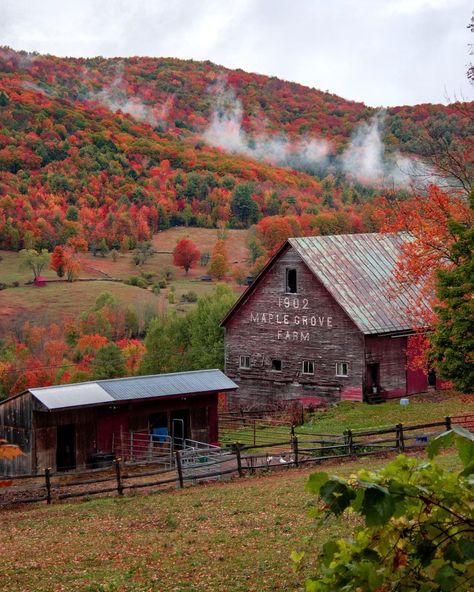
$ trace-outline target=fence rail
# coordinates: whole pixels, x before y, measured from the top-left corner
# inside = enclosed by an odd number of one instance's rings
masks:
[[[342,434],[325,434],[297,433],[293,428],[278,440],[255,443],[235,442],[226,450],[199,443],[194,446],[172,452],[172,463],[165,465],[155,458],[148,462],[125,463],[123,459],[117,457],[111,467],[66,473],[47,470],[41,475],[28,475],[0,478],[3,486],[0,490],[0,507],[16,503],[53,502],[73,498],[112,494],[122,496],[124,492],[144,488],[155,488],[185,487],[189,483],[240,476],[262,470],[300,466],[332,460],[392,452],[401,452],[426,446],[430,439],[454,425],[469,427],[474,423],[474,414],[446,418],[442,421],[411,425],[404,425],[400,423],[395,426],[363,431],[348,430]]]

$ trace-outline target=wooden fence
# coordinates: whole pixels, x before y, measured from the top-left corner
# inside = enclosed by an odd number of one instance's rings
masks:
[[[174,466],[165,468],[156,463],[128,464],[117,458],[111,467],[65,473],[46,469],[43,475],[32,475],[1,478],[0,507],[18,503],[28,503],[45,501],[49,504],[66,499],[99,495],[118,495],[146,488],[156,490],[166,488],[181,488],[197,482],[228,478],[258,471],[315,464],[330,460],[406,451],[425,447],[432,438],[455,425],[461,425],[468,428],[474,424],[474,414],[447,418],[441,421],[412,425],[399,424],[381,429],[365,430],[348,430],[342,434],[316,434],[299,432],[293,428],[289,432],[277,432],[281,439],[247,443],[235,442],[226,450],[196,449],[187,454],[183,451],[174,451]]]

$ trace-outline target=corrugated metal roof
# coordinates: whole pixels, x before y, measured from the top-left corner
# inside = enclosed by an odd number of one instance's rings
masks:
[[[419,295],[419,289],[415,286],[403,289],[395,280],[394,271],[404,244],[412,239],[407,233],[392,234],[359,234],[292,238],[288,241],[309,268],[347,313],[364,334],[374,334],[410,330],[421,325],[421,320],[416,314],[413,307]]]
[[[33,396],[37,399],[49,410],[109,403],[116,401],[132,400],[202,393],[238,389],[237,385],[218,369],[205,370],[116,379],[29,389]]]
[[[73,407],[79,405],[92,405],[113,402],[113,397],[109,394],[97,383],[89,383],[76,384],[37,388],[32,388],[28,391],[48,409],[57,409],[67,407]]]

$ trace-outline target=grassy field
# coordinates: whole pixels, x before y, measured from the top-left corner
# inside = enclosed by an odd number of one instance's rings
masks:
[[[403,407],[398,399],[377,405],[345,401],[340,402],[324,410],[312,414],[304,425],[297,428],[297,433],[330,434],[342,434],[346,429],[361,430],[377,427],[392,427],[399,423],[408,424],[442,421],[446,416],[474,413],[474,395],[461,395],[452,391],[441,391],[411,396],[409,405]],[[220,428],[220,439],[223,444],[239,441],[245,443],[251,443],[253,439],[253,429],[227,430]],[[281,427],[267,427],[263,430],[257,430],[257,442],[262,443],[272,441],[280,441],[283,434],[289,433],[289,428]]]
[[[2,527],[0,531],[0,588],[1,592],[42,591],[129,592],[133,591],[188,592],[220,591],[239,592],[289,591],[298,589],[305,575],[292,573],[289,555],[301,542],[301,537],[314,532],[305,511],[311,498],[304,490],[304,484],[311,470],[285,470],[266,476],[249,477],[229,483],[202,485],[184,490],[118,499],[114,498],[50,506],[38,506],[3,512],[0,516]],[[316,539],[321,542],[336,534],[347,534],[351,526],[346,519],[315,532]],[[345,476],[368,464],[365,460],[323,468]],[[375,460],[373,466],[382,465],[382,460]]]
[[[180,238],[188,237],[196,243],[202,252],[211,252],[217,238],[217,231],[212,229],[192,228],[184,228],[178,227],[161,232],[153,238],[153,245],[157,253],[140,268],[133,263],[131,253],[119,256],[115,262],[109,254],[106,258],[89,254],[81,256],[81,278],[99,278],[105,281],[107,277],[126,280],[133,276],[140,276],[141,271],[156,273],[158,278],[165,269],[173,271],[170,286],[174,286],[175,294],[175,303],[169,304],[168,299],[169,287],[156,296],[149,291],[117,282],[101,281],[69,283],[65,282],[50,284],[43,288],[23,284],[32,280],[32,271],[21,269],[18,253],[0,251],[0,282],[5,284],[20,283],[20,287],[6,289],[0,292],[0,330],[6,330],[21,319],[28,319],[33,322],[42,323],[73,315],[78,315],[93,304],[100,293],[108,291],[115,295],[124,305],[150,305],[160,312],[176,310],[183,313],[190,305],[181,302],[181,296],[190,291],[195,292],[199,297],[210,294],[215,290],[215,282],[202,282],[199,277],[207,273],[207,269],[198,265],[186,275],[183,270],[172,266],[172,251]],[[226,242],[231,264],[247,265],[248,251],[246,245],[246,230],[226,230]],[[49,279],[58,279],[53,270],[45,269],[42,275]],[[244,289],[230,282],[237,295]]]
[[[465,413],[474,413],[474,395],[463,396],[451,391],[438,391],[409,397],[410,403],[403,407],[398,399],[377,405],[370,405],[347,401],[343,401],[323,412],[314,414],[308,424],[312,432],[327,433],[342,433],[345,429],[360,430],[373,427],[393,426],[399,423],[424,423],[441,420],[445,417]]]
[[[159,299],[150,292],[139,288],[120,283],[103,281],[81,282],[53,284],[48,284],[44,287],[24,286],[4,290],[0,292],[0,327],[5,329],[13,323],[25,320],[40,323],[50,323],[58,320],[58,318],[74,317],[90,307],[101,293],[108,291],[114,294],[122,302],[135,305],[138,310],[148,305],[158,312],[159,308]]]

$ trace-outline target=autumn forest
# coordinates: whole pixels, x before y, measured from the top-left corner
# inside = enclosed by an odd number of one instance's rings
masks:
[[[196,309],[169,310],[172,314],[157,316],[157,303],[137,311],[130,294],[121,299],[107,288],[77,314],[46,323],[35,318],[0,327],[0,397],[33,386],[128,374],[169,370],[203,363],[195,348],[206,338],[199,334],[199,323],[211,318],[216,321],[242,289],[246,276],[255,274],[288,236],[408,230],[425,237],[422,265],[436,265],[443,255],[429,247],[431,239],[449,248],[448,218],[466,222],[472,215],[466,201],[472,170],[473,103],[459,102],[376,109],[301,85],[204,62],[160,58],[72,59],[14,51],[6,47],[0,49],[0,260],[0,310],[24,288],[17,284],[47,274],[70,284],[85,274],[85,261],[106,261],[110,268],[98,272],[170,305],[176,305],[173,279],[207,274],[230,285],[213,296],[211,313],[200,300]],[[184,226],[190,234],[178,253],[157,265],[156,236]],[[18,254],[18,264],[31,265],[32,252],[46,260],[39,273],[19,281],[7,277],[5,264]],[[193,229],[211,229],[217,238],[210,247],[192,243]],[[167,353],[157,366],[150,365],[145,352],[158,346]],[[245,254],[237,258],[228,241],[239,230]],[[179,295],[189,304],[205,294],[200,287]],[[119,274],[110,262],[120,258],[130,269]],[[418,274],[412,260],[406,264],[405,273]],[[219,354],[206,361],[207,365],[219,365]]]

